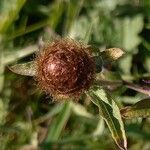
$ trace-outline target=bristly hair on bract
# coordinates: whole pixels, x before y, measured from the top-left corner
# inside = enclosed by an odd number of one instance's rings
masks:
[[[89,89],[93,82],[95,77],[95,63],[91,55],[91,49],[87,47],[87,46],[83,44],[73,40],[73,39],[66,38],[64,39],[60,39],[46,45],[43,49],[39,51],[36,55],[35,61],[37,66],[37,75],[34,77],[37,82],[38,87],[50,95],[56,100],[72,98],[78,99],[81,95],[82,94]]]

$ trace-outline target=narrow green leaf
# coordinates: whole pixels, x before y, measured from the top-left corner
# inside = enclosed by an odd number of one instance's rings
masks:
[[[48,136],[45,142],[47,143],[52,142],[53,142],[57,141],[60,136],[61,133],[63,128],[64,128],[64,127],[66,123],[69,118],[71,111],[71,103],[69,102],[65,102],[62,110],[59,114],[54,120],[50,127],[49,131]]]
[[[88,41],[90,37],[89,34],[90,36],[92,29],[91,31],[92,24],[89,24],[89,22],[88,18],[82,17],[80,17],[76,20],[75,20],[71,27],[69,32],[68,35],[70,38],[75,39],[81,41],[83,41],[88,42]],[[86,35],[89,36],[85,38]]]
[[[7,51],[6,52],[4,51],[2,59],[3,64],[6,65],[10,64],[15,61],[17,61],[17,60],[25,57],[32,54],[38,50],[38,46],[36,45],[30,45],[21,49],[15,49],[15,54],[13,50],[11,52]]]
[[[10,1],[5,0],[1,0],[0,3],[0,15],[1,13],[0,18],[0,33],[4,33],[8,28],[11,24],[16,18],[19,12],[23,6],[25,4],[26,0],[8,0]]]
[[[73,102],[71,102],[72,108],[72,110],[76,115],[89,118],[93,118],[93,115],[87,111],[85,107],[80,104]]]
[[[55,0],[51,5],[49,9],[50,10],[49,15],[49,20],[50,26],[54,31],[60,21],[65,9],[65,3],[61,0]]]
[[[128,119],[140,117],[146,118],[144,117],[150,117],[150,98],[146,98],[148,99],[144,99],[138,102],[131,106],[126,107],[122,109],[121,110],[122,117]]]
[[[36,63],[33,61],[30,62],[22,64],[17,64],[9,67],[10,70],[15,73],[22,75],[31,76],[35,76],[36,74],[36,68],[37,70]]]
[[[34,124],[38,124],[42,123],[47,120],[53,117],[62,111],[64,105],[63,104],[62,102],[61,104],[59,103],[57,104],[51,109],[49,111],[47,114],[43,115],[35,120],[34,119]]]
[[[105,129],[104,119],[103,118],[99,118],[99,121],[95,130],[93,133],[94,138],[95,137],[100,136],[102,136],[103,133]]]
[[[2,61],[2,56],[0,56],[0,91],[1,93],[4,83],[4,67],[5,67]]]
[[[124,125],[122,121],[119,109],[115,102],[111,97],[105,90],[97,88],[98,89],[92,90],[89,93],[89,94],[92,99],[91,99],[94,104],[98,106],[100,113],[101,116],[103,117],[107,124],[111,132],[113,138],[118,146],[121,150],[126,150],[127,148],[127,142],[124,127]]]
[[[79,0],[81,1],[75,0],[70,0],[67,2],[66,11],[66,20],[64,30],[65,35],[67,35],[69,30],[70,30],[70,26],[71,27],[78,16],[81,9],[84,3],[84,0]]]
[[[48,25],[49,25],[49,24],[48,20],[43,20],[39,22],[28,26],[27,25],[25,29],[20,28],[14,32],[10,35],[9,34],[9,38],[6,40],[11,40],[20,36],[22,36],[31,32],[35,31]]]

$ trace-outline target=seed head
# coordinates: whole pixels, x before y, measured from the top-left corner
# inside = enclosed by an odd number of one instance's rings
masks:
[[[95,66],[93,58],[92,58],[90,53],[90,49],[87,48],[82,44],[70,39],[61,39],[47,45],[41,52],[37,54],[36,60],[37,66],[37,72],[36,79],[38,83],[38,86],[42,89],[47,93],[52,95],[54,98],[65,97],[65,98],[72,97],[77,97],[85,91],[88,90],[94,79],[95,70]]]

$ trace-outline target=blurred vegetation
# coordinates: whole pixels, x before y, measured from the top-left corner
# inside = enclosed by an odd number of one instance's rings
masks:
[[[30,77],[25,77],[17,75],[8,70],[8,66],[16,63],[28,62],[34,58],[34,54],[38,49],[41,38],[46,42],[51,41],[59,36],[72,38],[95,46],[102,50],[111,47],[118,47],[122,48],[126,51],[126,55],[109,67],[109,71],[105,71],[105,79],[112,80],[123,79],[141,85],[145,85],[145,80],[150,79],[150,0],[50,0],[0,0],[0,150],[35,150],[39,149],[46,150],[54,149],[65,150],[116,150],[117,147],[112,139],[108,129],[103,120],[99,118],[98,109],[92,104],[88,98],[84,94],[79,102],[55,102],[49,97],[37,89],[34,80]],[[128,146],[129,150],[150,150],[150,118],[125,120],[125,128],[128,140]],[[119,107],[129,106],[148,96],[123,87],[116,90],[110,88],[112,96],[116,99]]]

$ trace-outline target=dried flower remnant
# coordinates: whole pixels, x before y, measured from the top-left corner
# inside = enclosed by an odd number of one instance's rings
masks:
[[[46,46],[42,51],[38,53],[36,59],[35,59],[37,66],[37,72],[36,79],[38,83],[38,86],[47,93],[57,98],[60,96],[66,98],[71,96],[74,97],[78,97],[80,94],[89,89],[94,79],[95,69],[95,64],[93,59],[90,54],[90,49],[87,48],[87,47],[80,43],[75,42],[74,40],[68,39],[62,39],[57,41],[56,41]]]
[[[114,59],[112,60],[117,60],[119,58],[125,53],[122,49],[118,48],[110,48],[105,50],[105,55],[108,57]]]
[[[101,55],[103,59],[105,65],[109,64],[114,61],[115,61],[124,55],[125,53],[122,49],[118,48],[110,48],[108,49],[107,49],[101,53]]]

